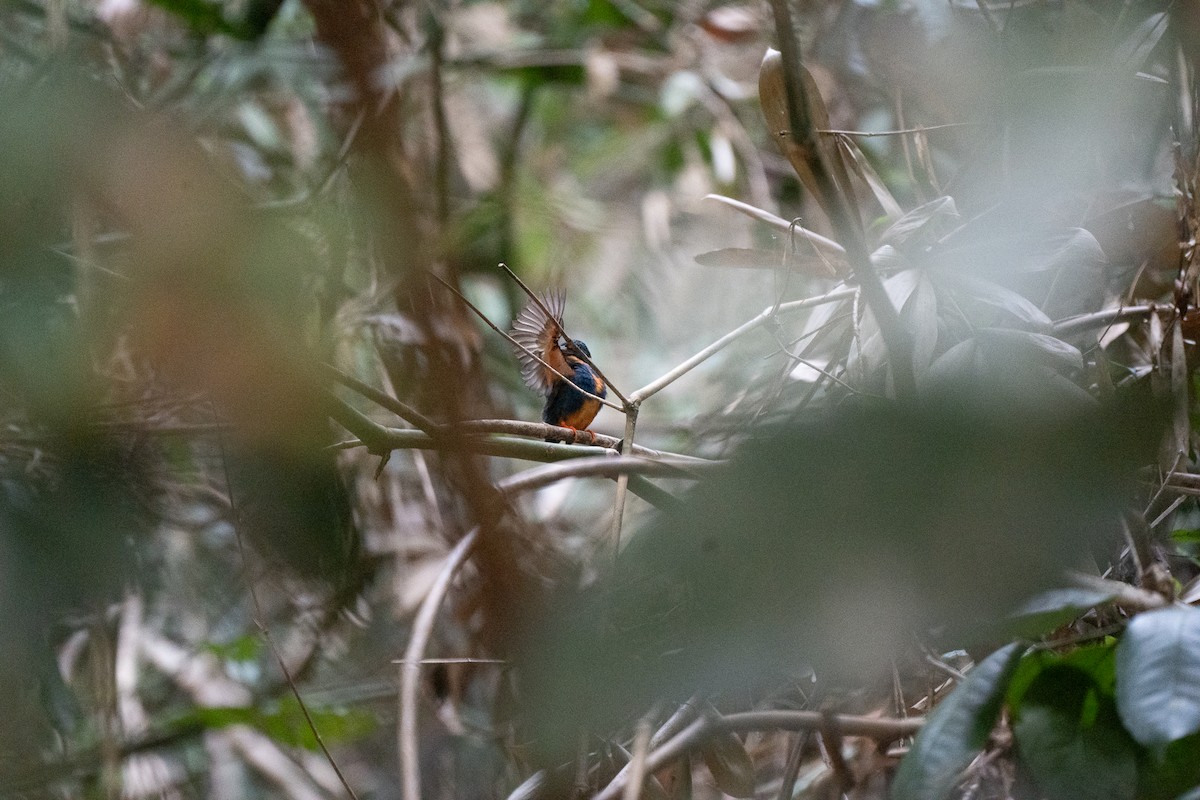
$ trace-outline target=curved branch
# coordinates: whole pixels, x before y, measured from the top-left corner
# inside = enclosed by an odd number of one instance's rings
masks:
[[[401,681],[399,699],[399,712],[400,716],[398,744],[402,784],[402,797],[406,800],[421,800],[421,783],[416,729],[417,717],[417,698],[421,665],[437,613],[456,571],[465,561],[476,542],[480,528],[476,526],[462,538],[451,551],[424,600],[414,621],[412,633],[401,666]]]
[[[512,494],[534,490],[566,478],[595,477],[613,477],[635,474],[694,479],[699,477],[690,471],[699,465],[687,462],[682,463],[665,460],[653,460],[632,456],[594,456],[563,463],[550,464],[525,471],[501,481],[498,486],[502,491]]]

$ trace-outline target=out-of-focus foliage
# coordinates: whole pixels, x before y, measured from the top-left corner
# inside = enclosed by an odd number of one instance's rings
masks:
[[[1195,1],[670,3],[651,0],[421,4],[375,0],[13,0],[0,4],[0,624],[0,797],[361,797],[617,796],[624,776],[660,754],[643,796],[886,797],[925,797],[1176,798],[1200,784],[1195,603],[1200,597],[1195,449],[1197,102],[1200,6]],[[503,330],[528,298],[494,266],[505,261],[535,289],[564,288],[568,333],[586,338],[611,388],[594,439],[509,422],[539,418],[507,343],[466,311],[457,290]],[[405,693],[394,663],[416,641],[418,693]],[[566,476],[573,463],[628,484]]]

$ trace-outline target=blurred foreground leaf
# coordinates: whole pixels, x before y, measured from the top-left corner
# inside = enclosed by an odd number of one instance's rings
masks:
[[[1012,643],[993,653],[975,667],[949,697],[932,712],[924,728],[900,766],[893,787],[893,797],[897,800],[940,800],[952,789],[960,773],[984,747],[999,715],[1007,684],[1017,665],[1024,648],[1020,643]]]
[[[624,722],[651,699],[752,687],[794,674],[809,664],[821,679],[842,685],[871,677],[909,642],[908,631],[941,626],[971,641],[1001,635],[1004,609],[1060,583],[1063,568],[1075,563],[1080,548],[1114,537],[1133,468],[1153,452],[1155,421],[1053,402],[1009,403],[1025,389],[1020,385],[929,398],[918,407],[860,401],[838,411],[765,430],[742,447],[726,471],[692,492],[677,513],[664,513],[629,543],[611,573],[583,596],[563,600],[526,644],[523,672],[545,741],[570,741],[566,728],[582,724],[600,730]]]

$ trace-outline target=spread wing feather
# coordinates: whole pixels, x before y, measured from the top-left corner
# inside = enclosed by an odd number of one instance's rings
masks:
[[[537,304],[531,301],[520,313],[514,322],[511,334],[514,340],[537,355],[560,372],[569,377],[571,373],[558,342],[562,329],[565,304],[565,293],[560,289],[546,292],[541,295],[542,302],[553,316],[549,318]],[[518,348],[516,352],[521,366],[522,377],[527,386],[543,394],[548,394],[553,384],[561,379],[530,354]]]

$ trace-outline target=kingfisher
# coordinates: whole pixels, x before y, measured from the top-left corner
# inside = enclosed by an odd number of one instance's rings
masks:
[[[546,423],[575,431],[586,430],[602,407],[599,401],[582,393],[579,389],[601,398],[606,397],[607,389],[602,379],[580,356],[592,357],[584,341],[570,339],[565,335],[563,321],[565,294],[561,289],[541,294],[542,303],[550,313],[549,317],[536,302],[530,302],[515,319],[511,337],[525,349],[516,348],[525,385],[546,396],[542,419]],[[555,369],[547,369],[531,352]],[[554,370],[571,380],[565,381]]]

